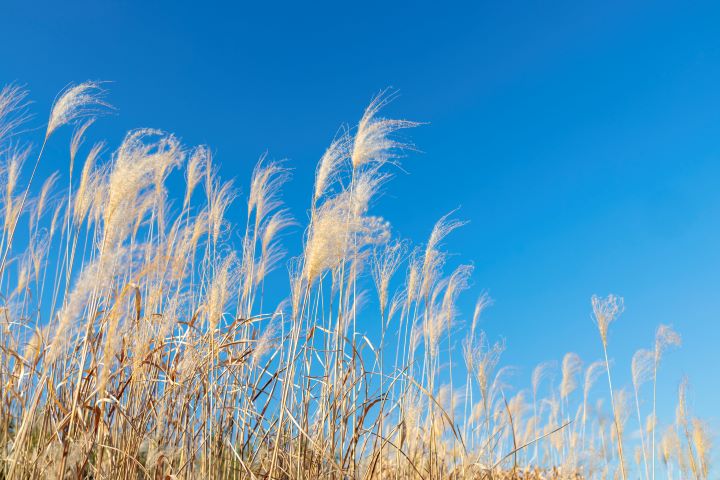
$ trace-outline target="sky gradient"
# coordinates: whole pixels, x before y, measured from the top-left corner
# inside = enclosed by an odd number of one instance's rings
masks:
[[[688,374],[691,384],[691,408],[717,425],[720,386],[715,369],[720,363],[720,33],[720,5],[709,2],[553,2],[394,2],[349,2],[247,3],[102,1],[34,2],[10,0],[2,5],[0,19],[0,83],[18,82],[30,89],[36,126],[41,124],[55,94],[72,81],[105,80],[118,114],[101,120],[94,132],[116,146],[126,129],[151,126],[176,133],[187,145],[206,144],[212,148],[224,178],[236,177],[244,193],[255,161],[266,150],[271,158],[286,158],[295,171],[284,196],[296,217],[305,220],[315,163],[342,123],[354,124],[373,95],[389,86],[400,93],[384,114],[428,123],[408,134],[419,151],[409,154],[373,210],[389,219],[399,235],[423,243],[437,218],[459,206],[456,216],[470,222],[446,241],[453,262],[473,262],[475,269],[473,288],[461,301],[468,316],[478,292],[486,289],[495,302],[481,322],[491,338],[506,337],[508,347],[501,363],[519,366],[516,384],[527,385],[532,366],[575,350],[588,364],[603,353],[591,315],[590,296],[614,293],[625,297],[626,311],[611,328],[610,347],[620,385],[628,383],[630,357],[637,348],[650,347],[657,324],[671,323],[683,336],[683,348],[667,355],[660,378],[661,417],[671,415],[680,378]],[[65,165],[67,140],[52,140],[41,174]],[[300,231],[288,237],[291,253],[298,252]],[[233,220],[240,224],[244,210],[239,202]]]

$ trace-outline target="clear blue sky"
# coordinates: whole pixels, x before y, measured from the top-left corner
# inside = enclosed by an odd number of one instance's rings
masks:
[[[626,381],[633,350],[650,344],[657,323],[671,323],[684,335],[684,348],[666,356],[660,394],[670,396],[661,413],[670,415],[680,375],[690,376],[694,410],[717,421],[720,387],[716,370],[720,361],[720,5],[712,2],[463,2],[336,2],[256,3],[91,1],[51,2],[9,0],[0,9],[0,82],[20,81],[30,88],[39,125],[54,95],[69,82],[90,79],[112,80],[110,99],[120,114],[103,120],[96,131],[117,141],[127,128],[149,126],[176,132],[188,144],[206,143],[213,148],[224,175],[246,185],[254,160],[267,149],[274,158],[289,158],[296,172],[285,196],[299,218],[304,218],[315,162],[342,122],[355,122],[373,94],[390,85],[401,92],[386,114],[430,123],[411,134],[422,154],[411,154],[375,210],[390,219],[400,234],[422,242],[439,216],[461,205],[458,216],[471,222],[447,241],[455,261],[472,261],[476,267],[474,292],[464,298],[467,313],[479,289],[487,289],[496,302],[482,324],[492,337],[505,336],[509,346],[503,362],[520,366],[519,383],[525,382],[534,364],[575,350],[588,362],[601,356],[597,335],[590,317],[590,295],[613,292],[626,297],[626,312],[611,330],[611,348],[620,381]],[[66,150],[65,139],[56,138],[47,158],[60,158]]]

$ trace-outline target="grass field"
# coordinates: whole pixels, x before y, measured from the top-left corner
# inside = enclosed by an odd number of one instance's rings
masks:
[[[0,378],[0,437],[3,448],[0,478],[311,478],[445,479],[486,478],[710,478],[710,429],[686,408],[686,382],[680,383],[675,418],[655,419],[656,383],[664,353],[680,344],[680,336],[668,326],[658,326],[654,343],[636,352],[630,365],[613,364],[608,331],[623,312],[623,299],[615,296],[588,298],[597,326],[597,346],[604,359],[587,365],[571,352],[557,365],[543,363],[534,368],[529,391],[509,389],[502,342],[490,341],[477,322],[491,300],[482,295],[471,318],[461,317],[456,300],[467,287],[473,269],[467,264],[446,272],[443,240],[463,224],[452,215],[440,218],[423,246],[393,238],[389,224],[370,210],[373,200],[389,181],[396,163],[413,148],[396,134],[418,124],[380,117],[389,95],[375,97],[356,126],[338,135],[318,161],[314,185],[308,185],[308,221],[303,225],[283,208],[281,189],[291,174],[286,164],[260,159],[247,186],[223,180],[208,147],[184,147],[174,135],[154,130],[131,131],[117,148],[90,140],[94,120],[108,109],[102,85],[90,82],[73,86],[60,93],[49,115],[44,136],[28,128],[27,92],[13,85],[0,91],[0,168],[2,183]],[[36,176],[47,142],[56,141],[60,130],[72,132],[64,170],[45,178]],[[282,234],[290,227],[304,231],[301,256],[285,259]],[[614,369],[632,369],[632,388],[622,389],[612,383]],[[247,209],[247,224],[233,227],[226,219],[229,209]],[[288,274],[281,293],[276,282],[264,282],[274,269]],[[185,190],[170,188],[167,178],[184,176]],[[607,381],[609,395],[596,396],[592,386]],[[381,335],[366,335],[370,321]],[[239,188],[247,192],[245,205],[237,197]],[[40,136],[40,148],[25,146]],[[548,380],[555,369],[559,382]]]

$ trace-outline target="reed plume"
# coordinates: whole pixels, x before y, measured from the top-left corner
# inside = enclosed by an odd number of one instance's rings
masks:
[[[638,350],[630,366],[638,421],[642,420],[642,386],[653,379],[653,412],[648,421],[649,448],[641,426],[640,439],[624,434],[629,396],[624,389],[613,390],[608,351],[609,326],[623,310],[621,297],[591,298],[605,358],[584,369],[577,353],[564,355],[558,384],[552,377],[555,362],[540,363],[531,373],[529,391],[514,386],[517,369],[504,362],[518,353],[486,333],[484,312],[491,303],[489,294],[475,292],[475,308],[465,300],[473,285],[473,265],[451,258],[443,245],[448,235],[465,224],[448,213],[435,224],[424,246],[403,238],[373,209],[411,145],[397,136],[418,123],[380,117],[392,94],[375,97],[354,129],[341,128],[315,167],[305,223],[294,219],[295,206],[283,204],[283,190],[291,175],[288,165],[261,156],[247,185],[223,177],[209,146],[185,146],[178,137],[158,129],[130,130],[117,146],[94,138],[96,117],[109,108],[102,83],[88,82],[66,88],[54,103],[37,154],[29,142],[37,132],[22,127],[29,117],[26,92],[15,85],[0,90],[0,174],[3,260],[0,269],[0,436],[4,450],[0,464],[1,478],[227,478],[502,479],[654,477],[655,429],[661,424],[660,457],[668,473],[705,479],[712,475],[710,428],[691,412],[685,384],[681,384],[675,421],[667,428],[654,417],[658,369],[667,349],[680,344],[680,336],[667,326],[658,327],[653,348]],[[58,129],[74,125],[67,150],[67,165],[31,186],[46,143],[59,141]],[[591,388],[604,368],[608,374],[609,398]],[[303,223],[304,235],[292,235],[293,226]],[[624,450],[635,453],[636,463],[625,461]],[[245,207],[236,205],[241,192],[247,192]],[[648,475],[648,447],[652,452],[652,475]],[[23,168],[34,158],[29,177]]]
[[[602,343],[610,393],[610,400],[612,408],[615,428],[616,442],[619,458],[621,473],[624,480],[628,477],[626,475],[625,462],[623,451],[623,443],[619,407],[622,403],[617,403],[614,397],[610,370],[610,366],[607,351],[609,326],[618,316],[623,310],[623,299],[611,294],[604,299],[594,296],[591,299],[594,314],[594,318],[599,331]]]
[[[54,131],[63,126],[84,118],[93,117],[107,108],[111,108],[109,104],[103,100],[106,92],[102,87],[101,82],[90,81],[75,85],[70,85],[63,91],[55,101],[52,106],[45,135],[47,139]]]

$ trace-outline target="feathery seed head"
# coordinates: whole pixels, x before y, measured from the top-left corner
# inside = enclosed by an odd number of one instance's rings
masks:
[[[465,341],[463,351],[468,368],[474,375],[480,389],[483,401],[487,405],[490,400],[490,390],[492,373],[499,362],[501,356],[505,349],[504,341],[495,342],[492,346],[489,343],[485,332],[481,331],[478,339],[468,339]]]
[[[607,335],[609,326],[618,316],[623,311],[624,307],[623,298],[610,294],[609,296],[603,299],[595,295],[592,298],[592,306],[596,323],[598,327],[602,341],[605,346],[607,345]]]
[[[351,140],[347,132],[343,132],[340,136],[333,141],[321,158],[316,169],[315,182],[313,197],[314,202],[324,195],[337,178],[341,166],[348,157]]]
[[[35,210],[36,217],[38,221],[43,214],[46,206],[47,206],[48,198],[53,187],[59,177],[59,173],[55,172],[45,180],[42,187],[40,195],[38,198]]]
[[[456,315],[455,303],[460,292],[469,288],[469,283],[473,270],[473,265],[460,265],[452,273],[448,280],[442,302],[442,310],[449,319],[451,324]]]
[[[95,166],[97,159],[104,147],[104,143],[100,142],[95,144],[91,149],[86,158],[82,171],[78,189],[75,195],[75,200],[73,212],[73,217],[76,225],[81,225],[92,206],[95,195],[100,187],[100,184],[104,183],[104,171],[101,169],[96,169]]]
[[[292,217],[291,217],[287,209],[275,212],[269,219],[266,220],[261,229],[261,251],[265,252],[269,250],[273,242],[280,233],[287,228],[296,224]]]
[[[5,188],[4,197],[4,229],[7,231],[14,227],[16,220],[21,213],[22,202],[15,202],[13,195],[19,179],[22,166],[30,152],[30,147],[23,149],[14,148],[9,151],[9,160],[4,172],[4,184]]]
[[[687,424],[687,397],[688,379],[684,376],[679,385],[678,390],[678,400],[676,408],[676,420],[677,424],[683,426]]]
[[[239,277],[237,265],[237,258],[233,252],[224,259],[224,260],[215,270],[214,275],[209,287],[206,299],[206,304],[208,323],[210,331],[214,331],[217,327],[224,312],[225,307],[231,298]]]
[[[224,221],[225,213],[230,204],[233,202],[236,196],[233,186],[233,182],[231,180],[222,184],[219,188],[215,187],[209,197],[209,203],[210,207],[208,219],[210,226],[209,232],[213,244],[217,244]]]
[[[60,358],[69,344],[82,315],[92,315],[96,313],[89,310],[94,303],[100,301],[104,293],[112,291],[114,287],[114,280],[122,275],[132,266],[132,262],[122,261],[127,255],[126,251],[120,247],[108,251],[99,256],[91,262],[85,264],[76,281],[65,303],[56,315],[58,320],[56,329],[53,335],[47,358],[47,363],[51,364]]]
[[[71,179],[74,169],[75,157],[85,138],[85,133],[90,126],[94,123],[96,117],[91,117],[83,123],[77,128],[75,129],[70,145],[70,162],[69,169]]]
[[[663,352],[670,347],[677,347],[681,345],[681,338],[679,334],[672,329],[672,327],[665,325],[660,325],[656,331],[654,351],[654,361],[656,364],[656,369]]]
[[[3,87],[0,91],[0,144],[14,132],[19,126],[29,119],[29,115],[26,112],[27,101],[26,103],[27,92],[17,85],[11,84]]]
[[[661,438],[660,445],[660,451],[663,464],[668,465],[673,457],[680,455],[681,447],[679,438],[676,430],[670,425],[665,431]]]
[[[182,208],[187,208],[190,202],[190,200],[195,189],[201,180],[204,174],[204,170],[209,163],[210,151],[206,146],[200,146],[194,149],[187,164],[185,175],[187,186]]]
[[[583,395],[586,400],[589,396],[589,392],[595,382],[606,367],[606,365],[604,361],[599,360],[594,362],[589,365],[585,372],[585,377],[583,391]]]
[[[289,180],[290,174],[288,169],[282,166],[281,162],[272,162],[266,163],[264,154],[258,162],[253,172],[248,203],[248,219],[255,210],[255,222],[257,226],[264,218],[266,214],[275,209],[279,204],[277,197],[283,184]]]
[[[537,365],[533,370],[531,380],[532,389],[533,397],[536,398],[539,387],[543,379],[545,379],[556,366],[556,361],[547,361]]]
[[[99,114],[103,108],[112,108],[103,98],[106,92],[101,86],[101,82],[88,81],[74,86],[69,87],[61,93],[52,106],[45,137],[47,138],[58,128],[82,118],[86,118]]]
[[[378,251],[373,250],[372,274],[378,294],[380,307],[380,311],[384,313],[388,302],[388,294],[390,279],[403,259],[405,248],[405,244],[398,241],[388,243]]]
[[[654,352],[646,349],[640,349],[632,356],[631,367],[632,379],[634,387],[637,390],[645,382],[652,378],[654,361]]]
[[[707,423],[697,418],[693,418],[692,423],[692,442],[695,448],[700,465],[701,478],[707,479],[710,466],[710,458],[712,450],[712,437]]]
[[[577,388],[577,381],[576,377],[582,368],[582,361],[577,354],[570,352],[565,355],[562,362],[562,379],[560,387],[560,393],[561,399],[564,399]]]
[[[445,260],[445,254],[439,250],[440,244],[445,237],[454,230],[466,224],[467,223],[457,220],[450,220],[449,216],[454,212],[450,212],[441,218],[435,225],[432,231],[427,245],[425,250],[424,261],[422,268],[422,280],[420,288],[420,297],[426,297],[437,281],[439,272],[443,265]]]
[[[358,170],[361,166],[371,163],[384,164],[396,158],[398,150],[410,148],[409,144],[392,139],[391,135],[399,130],[419,126],[416,122],[378,118],[376,114],[393,98],[382,92],[371,101],[358,125],[351,152],[351,163],[354,170]]]
[[[254,265],[254,284],[256,285],[263,281],[266,275],[272,271],[282,259],[286,253],[276,238],[283,230],[295,224],[294,220],[290,216],[287,210],[281,210],[276,212],[262,224],[260,231],[260,257],[259,261],[255,262],[249,239],[247,242],[247,248],[244,252],[243,262],[249,265]]]
[[[482,292],[478,298],[476,302],[471,325],[471,336],[473,337],[480,319],[481,315],[487,307],[492,304],[492,299],[487,292]]]
[[[419,292],[421,281],[422,262],[419,248],[414,248],[408,265],[406,277],[406,288],[407,296],[406,300],[408,305],[417,300],[419,296]]]
[[[379,218],[355,214],[366,210],[366,206],[360,205],[346,191],[322,204],[318,210],[308,233],[304,254],[305,265],[303,276],[311,284],[321,273],[338,265],[349,256],[350,252],[359,252],[363,247],[384,242],[388,236],[388,224]]]
[[[128,228],[137,222],[138,216],[148,210],[147,195],[160,195],[164,178],[170,170],[182,162],[184,154],[177,139],[158,130],[141,129],[129,132],[114,156],[111,171],[107,180],[107,198],[103,205],[102,216],[105,233],[105,241],[112,245],[121,240],[128,233]]]

